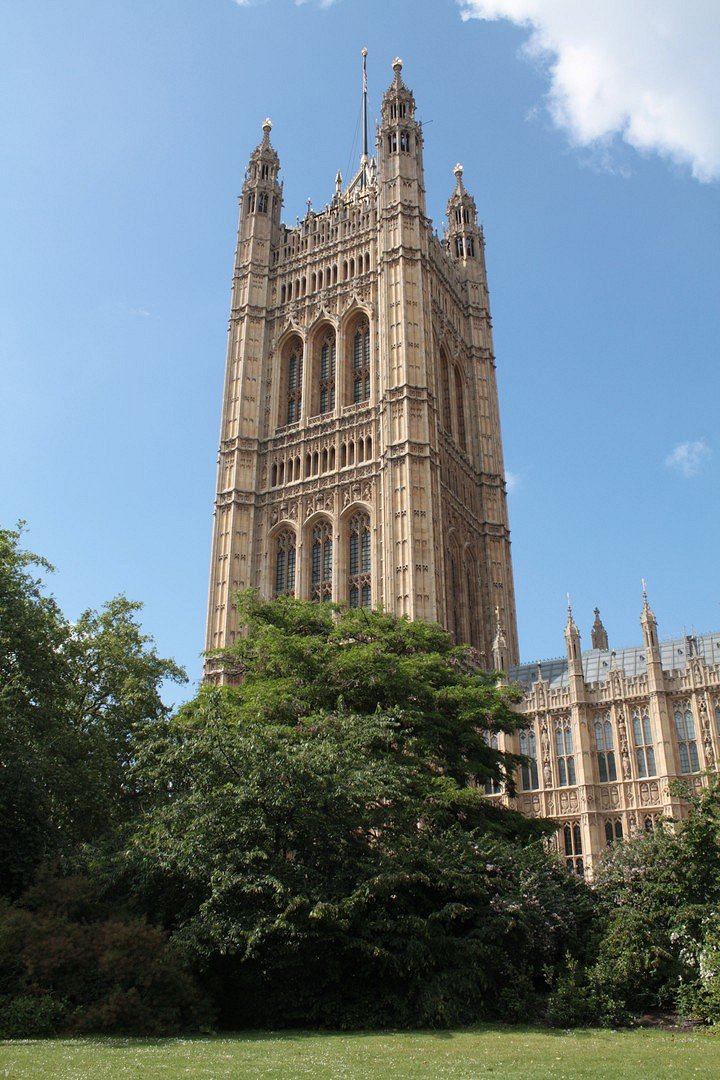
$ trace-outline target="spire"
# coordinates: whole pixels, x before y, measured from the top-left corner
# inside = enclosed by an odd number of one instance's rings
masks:
[[[496,626],[495,633],[492,645],[492,651],[493,665],[496,671],[507,672],[507,644],[499,606],[495,607]]]
[[[591,632],[591,640],[592,648],[606,651],[609,649],[608,636],[600,617],[599,608],[595,607],[594,612],[595,618]]]
[[[581,662],[580,634],[577,626],[574,621],[570,599],[570,595],[567,593],[567,611],[568,615],[565,633],[567,655],[571,666]]]
[[[643,606],[640,620],[645,646],[653,659],[659,659],[659,647],[656,618],[649,605],[647,591],[646,579],[642,578],[642,598]]]

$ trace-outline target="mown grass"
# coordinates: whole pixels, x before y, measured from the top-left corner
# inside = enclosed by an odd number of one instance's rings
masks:
[[[720,1077],[720,1038],[708,1032],[671,1032],[652,1029],[625,1031],[572,1031],[485,1025],[468,1030],[443,1032],[353,1033],[323,1034],[308,1032],[250,1033],[204,1038],[148,1039],[71,1039],[0,1042],[0,1079],[7,1080],[47,1079],[57,1080],[114,1080],[129,1077],[139,1080],[223,1080],[227,1078],[312,1078],[318,1080],[341,1078],[449,1078],[463,1080],[492,1076],[506,1080],[535,1080],[539,1077],[572,1078],[592,1077],[655,1080],[673,1077]]]

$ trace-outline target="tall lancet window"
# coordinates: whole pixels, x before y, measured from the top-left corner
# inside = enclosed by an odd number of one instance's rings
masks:
[[[457,425],[457,436],[459,444],[462,450],[466,451],[467,447],[466,442],[466,434],[463,381],[459,371],[456,366],[454,373],[455,375],[455,391],[456,403]]]
[[[284,529],[277,535],[275,543],[275,586],[274,593],[275,597],[286,595],[293,597],[295,593],[296,563],[296,538],[294,532],[290,529]]]
[[[365,512],[357,512],[348,523],[349,592],[348,597],[351,608],[371,608],[371,543],[370,516]]]
[[[336,348],[335,334],[330,330],[322,341],[320,348],[319,387],[319,412],[323,414],[334,411],[335,405]]]
[[[288,358],[287,423],[291,424],[300,420],[302,411],[302,383],[303,361],[302,348],[299,343],[294,343]]]
[[[333,545],[332,528],[330,522],[322,520],[313,527],[312,540],[311,567],[311,579],[312,599],[319,601],[328,601],[332,599],[332,550]]]
[[[441,422],[443,428],[452,435],[451,406],[449,368],[447,357],[441,350],[439,360],[440,370]]]
[[[352,342],[352,368],[353,390],[353,402],[357,404],[369,400],[370,396],[370,337],[368,320],[363,319],[356,327]]]

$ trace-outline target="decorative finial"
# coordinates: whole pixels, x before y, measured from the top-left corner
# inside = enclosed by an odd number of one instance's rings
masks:
[[[399,84],[403,63],[402,58],[396,57],[392,65],[393,71],[395,72],[396,80]]]
[[[364,58],[367,57],[368,53],[368,51],[366,47],[363,47],[362,51],[361,49],[361,54]]]
[[[641,580],[642,588],[642,595],[644,604],[647,605],[648,601],[647,592],[647,588],[646,579],[642,578]]]
[[[266,118],[263,122],[262,127],[263,132],[268,136],[272,129],[273,125],[270,118]]]
[[[459,163],[454,167],[453,172],[459,182],[461,181],[463,174],[464,170],[462,164]]]
[[[566,593],[567,605],[568,617],[572,622],[572,613],[570,592]]]

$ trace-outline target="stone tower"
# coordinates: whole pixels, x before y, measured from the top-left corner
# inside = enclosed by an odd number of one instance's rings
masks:
[[[241,195],[221,429],[206,646],[210,650],[231,644],[237,632],[233,595],[252,586],[268,597],[284,594],[376,607],[444,624],[458,640],[474,645],[484,665],[492,666],[497,625],[502,624],[507,664],[519,659],[499,415],[482,231],[459,165],[447,209],[448,229],[440,240],[426,214],[422,131],[413,95],[402,80],[402,62],[394,61],[394,78],[383,98],[374,159],[365,147],[358,172],[344,188],[339,173],[332,199],[321,211],[311,210],[294,228],[281,224],[282,190],[278,157],[270,142],[271,122],[263,123],[263,139],[251,156]]]

